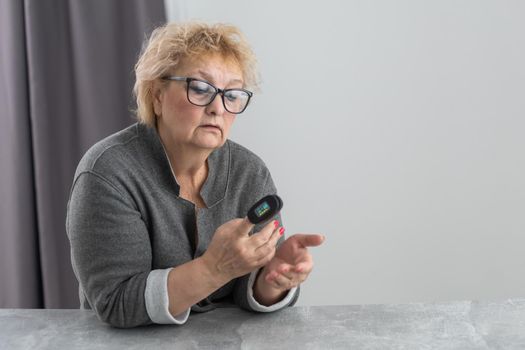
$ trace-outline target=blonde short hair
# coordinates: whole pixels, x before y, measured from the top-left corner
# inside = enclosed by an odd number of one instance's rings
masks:
[[[258,85],[257,65],[255,55],[244,36],[237,27],[227,24],[211,24],[192,21],[183,23],[169,23],[154,30],[145,44],[135,67],[136,80],[133,91],[136,98],[137,106],[136,114],[140,122],[151,126],[155,125],[155,114],[153,106],[153,90],[155,81],[167,74],[176,67],[182,59],[202,57],[208,54],[218,54],[227,59],[233,59],[239,66],[243,75],[244,87],[250,89],[255,89]]]

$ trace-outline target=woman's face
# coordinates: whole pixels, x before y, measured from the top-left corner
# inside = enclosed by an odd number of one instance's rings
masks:
[[[214,149],[222,146],[228,138],[230,128],[235,119],[235,115],[225,110],[220,94],[216,95],[215,99],[205,107],[197,106],[189,102],[187,96],[187,83],[183,81],[170,81],[165,88],[160,88],[154,100],[155,113],[158,117],[157,124],[160,132],[170,138],[171,143],[179,146],[203,149]],[[218,55],[213,55],[197,60],[182,59],[176,70],[170,73],[176,76],[194,78],[203,80],[220,89],[231,88],[243,88],[242,71],[237,64]]]

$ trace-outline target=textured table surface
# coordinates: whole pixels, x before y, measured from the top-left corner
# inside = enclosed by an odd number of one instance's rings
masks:
[[[235,308],[219,309],[203,314],[192,314],[184,326],[172,326],[156,325],[131,329],[115,329],[99,321],[93,312],[77,310],[46,310],[0,309],[0,349],[195,349],[517,349],[525,349],[525,299],[512,299],[498,302],[478,302],[418,303],[387,305],[292,307],[272,314],[253,314]]]

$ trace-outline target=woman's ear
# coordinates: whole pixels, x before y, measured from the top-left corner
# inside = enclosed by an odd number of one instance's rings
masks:
[[[157,81],[154,81],[153,84],[152,88],[153,106],[154,112],[156,116],[161,116],[162,112],[163,89],[163,87],[161,83]]]

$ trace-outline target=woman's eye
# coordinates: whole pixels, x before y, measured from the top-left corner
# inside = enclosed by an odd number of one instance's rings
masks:
[[[225,94],[225,96],[229,101],[234,102],[239,99],[245,99],[245,93],[242,91],[229,91],[229,92]]]
[[[233,102],[237,100],[238,96],[237,96],[233,94],[228,94],[225,96],[229,101]]]
[[[213,92],[210,86],[206,84],[202,83],[198,84],[194,84],[190,85],[190,88],[192,92],[199,94],[209,94]]]

